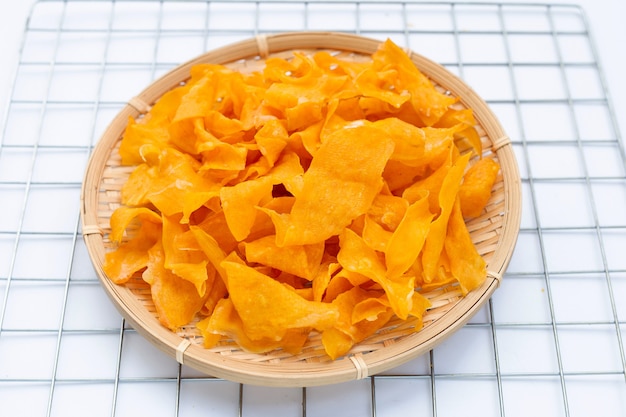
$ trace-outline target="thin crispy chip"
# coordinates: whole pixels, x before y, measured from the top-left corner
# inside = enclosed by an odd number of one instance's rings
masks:
[[[242,182],[230,187],[223,187],[220,192],[220,197],[223,210],[230,230],[237,241],[241,241],[247,237],[255,221],[257,213],[257,207],[271,199],[273,186],[271,182],[261,179]]]
[[[314,328],[321,331],[332,326],[338,315],[336,307],[330,304],[312,301],[308,301],[293,291],[266,275],[261,273],[250,267],[238,262],[225,260],[222,265],[228,277],[228,288],[231,299],[240,316],[246,333],[251,340],[258,340],[264,338],[277,341],[283,338],[289,329],[306,328]]]
[[[116,250],[105,254],[105,261],[103,265],[103,270],[112,281],[117,284],[124,284],[136,273],[146,268],[149,261],[148,251],[160,240],[161,232],[161,225],[150,221],[142,222],[140,227],[131,239],[118,246]]]
[[[240,182],[232,186],[221,188],[220,193],[221,204],[229,228],[234,238],[238,241],[246,239],[254,225],[259,208],[272,199],[274,186],[284,182],[286,188],[291,188],[292,181],[302,173],[302,168],[296,155],[287,152],[265,176]]]
[[[106,253],[103,269],[109,278],[118,285],[126,282],[137,272],[145,268],[149,260],[148,250],[159,241],[161,233],[161,217],[148,208],[141,207],[133,208],[122,206],[112,214],[110,221],[111,229],[110,237],[111,241],[120,245],[116,251]],[[129,226],[137,221],[138,228],[132,231],[129,241],[121,243]]]
[[[269,166],[272,168],[280,156],[283,150],[287,146],[288,136],[288,132],[284,122],[279,120],[270,120],[265,123],[257,132],[254,137],[264,158],[266,158]]]
[[[364,222],[361,235],[366,244],[373,249],[380,252],[385,252],[389,241],[393,233],[374,220],[371,216],[368,215],[363,217]]]
[[[136,220],[142,220],[159,225],[162,221],[161,216],[149,209],[144,207],[135,207],[135,208],[123,206],[114,211],[110,219],[111,230],[110,237],[111,241],[118,243],[122,241],[124,234],[131,223]]]
[[[130,176],[122,189],[122,203],[129,206],[146,205],[149,201],[162,213],[169,216],[179,213],[183,213],[183,221],[187,221],[192,212],[199,208],[213,196],[219,194],[219,185],[203,177],[198,174],[199,163],[190,156],[172,148],[167,148],[162,151],[157,166],[140,165]],[[196,197],[200,195],[200,200]]]
[[[334,360],[347,353],[354,345],[354,341],[350,335],[336,328],[332,328],[323,332],[322,337],[322,344],[327,355]]]
[[[475,217],[481,214],[488,202],[491,196],[491,190],[495,182],[500,168],[498,163],[490,158],[480,158],[467,172],[464,177],[463,183],[459,190],[459,194],[461,209],[464,217]]]
[[[245,256],[248,262],[259,263],[306,279],[312,281],[317,274],[324,252],[324,242],[320,242],[308,245],[295,245],[280,247],[276,246],[276,239],[275,235],[270,235],[250,242],[244,243],[245,252]]]
[[[445,241],[445,251],[449,260],[452,275],[457,279],[463,292],[466,293],[478,287],[483,283],[486,276],[486,264],[484,260],[477,251],[471,239],[470,235],[464,222],[458,198],[454,205],[449,221],[447,233]]]
[[[459,100],[435,87],[402,49],[388,39],[369,59],[361,62],[323,51],[308,55],[296,51],[291,58],[266,58],[264,71],[245,74],[214,63],[193,65],[186,83],[164,94],[146,115],[129,120],[120,148],[122,163],[137,165],[120,191],[122,206],[112,214],[110,240],[118,248],[105,255],[104,272],[117,284],[141,274],[150,287],[159,320],[171,330],[195,321],[206,348],[233,341],[245,350],[259,354],[278,349],[293,353],[300,352],[312,330],[319,332],[327,354],[334,359],[346,354],[354,345],[378,331],[394,315],[403,320],[411,318],[417,331],[423,326],[423,316],[432,303],[419,292],[457,284],[465,294],[480,285],[486,277],[486,268],[462,219],[480,214],[488,201],[499,168],[493,160],[481,157],[482,145],[472,110],[453,105]],[[475,154],[478,161],[465,173],[469,160]]]
[[[343,129],[328,137],[318,150],[313,161],[303,177],[303,187],[289,215],[274,215],[273,219],[276,226],[278,246],[301,244],[310,244],[325,240],[338,233],[354,219],[365,212],[382,186],[381,174],[385,164],[393,151],[393,141],[382,131],[366,124]]]
[[[379,292],[366,291],[358,287],[353,287],[352,289],[339,295],[331,304],[338,306],[339,316],[332,329],[324,331],[322,335],[322,342],[326,351],[333,360],[345,354],[354,344],[359,342],[371,335],[387,323],[394,313],[389,308],[380,303],[372,302],[380,296]],[[353,315],[357,311],[356,317]]]
[[[382,301],[380,296],[370,295],[361,301],[355,304],[352,310],[351,320],[353,324],[358,323],[364,320],[372,322],[377,320],[381,314],[389,313],[389,304],[387,300]]]
[[[299,352],[306,341],[309,333],[309,329],[294,329],[286,331],[284,336],[279,340],[272,338],[265,338],[258,340],[253,340],[249,338],[245,330],[243,322],[233,304],[231,299],[227,298],[219,301],[211,316],[199,322],[197,326],[204,338],[204,345],[208,348],[215,346],[223,336],[232,339],[240,346],[250,352],[257,353],[262,353],[271,351],[278,348],[282,348],[288,352],[294,354]]]
[[[340,236],[340,250],[337,256],[339,263],[347,270],[361,274],[367,277],[381,286],[387,295],[391,306],[396,315],[402,319],[406,319],[411,308],[412,301],[411,296],[414,290],[415,277],[400,277],[397,279],[391,279],[386,276],[386,269],[384,264],[374,250],[367,245],[360,236],[357,235],[349,229],[345,229]]]
[[[427,136],[425,131],[413,125],[394,117],[378,120],[373,125],[386,131],[394,141],[394,151],[389,160],[401,162],[409,166],[424,156]]]
[[[195,285],[187,280],[183,279],[164,267],[165,255],[162,245],[156,244],[148,251],[150,258],[147,269],[143,272],[143,279],[150,285],[152,298],[157,311],[159,320],[163,325],[172,330],[176,330],[180,327],[189,323],[203,306],[205,298],[199,295]]]
[[[182,224],[177,216],[171,217],[163,216],[163,224],[162,243],[164,254],[163,266],[180,277],[192,283],[200,296],[205,296],[207,288],[207,282],[209,275],[207,271],[208,261],[199,247],[181,247],[179,242],[188,230],[187,226]]]
[[[410,94],[410,102],[413,109],[426,126],[432,126],[445,114],[449,107],[458,100],[454,97],[445,95],[445,94],[438,92],[428,78],[421,73],[403,50],[391,41],[387,39],[373,56],[375,68],[387,69],[395,69],[398,75],[400,88],[408,90]]]
[[[462,176],[471,154],[467,154],[458,158],[452,165],[442,183],[439,193],[439,200],[440,212],[437,218],[433,221],[423,248],[422,258],[423,268],[423,278],[424,282],[428,283],[434,280],[437,274],[437,267],[439,258],[444,245],[448,222],[460,184]]]
[[[416,260],[423,246],[430,229],[431,221],[434,216],[429,210],[427,194],[425,196],[408,207],[402,220],[388,241],[385,250],[385,259],[388,277],[398,277],[407,272]]]
[[[313,298],[314,301],[320,301],[320,302],[324,299],[324,295],[328,287],[330,282],[333,275],[341,266],[336,262],[336,259],[324,261],[318,270],[318,272],[312,282]]]
[[[427,309],[431,307],[432,305],[431,301],[418,292],[414,292],[412,296],[413,301],[412,304],[412,308],[410,312],[410,315],[416,318],[416,322],[415,327],[416,331],[420,331],[423,326],[423,316]]]
[[[121,143],[119,152],[122,159],[122,165],[135,165],[140,164],[146,161],[139,150],[146,145],[151,145],[158,149],[162,149],[167,146],[169,139],[169,135],[168,126],[174,114],[182,99],[187,93],[189,87],[181,87],[164,93],[160,98],[145,116],[138,121],[131,117],[124,132],[124,139]]]

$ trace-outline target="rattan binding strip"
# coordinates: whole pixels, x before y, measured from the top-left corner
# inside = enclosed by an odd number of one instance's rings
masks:
[[[187,339],[182,339],[179,345],[177,346],[176,351],[175,358],[178,363],[183,364],[184,364],[184,355],[186,350],[191,346],[191,342]]]

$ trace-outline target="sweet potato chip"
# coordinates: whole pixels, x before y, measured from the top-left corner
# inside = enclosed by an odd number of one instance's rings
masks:
[[[287,145],[288,137],[288,132],[284,123],[284,122],[277,120],[270,120],[263,125],[254,136],[255,142],[257,143],[262,154],[266,159],[270,167],[273,167],[284,149]]]
[[[111,241],[118,243],[122,241],[124,234],[131,223],[135,220],[142,220],[160,225],[162,222],[161,216],[149,209],[144,207],[138,207],[134,208],[123,206],[116,210],[115,210],[111,216],[110,221],[111,230],[110,237]]]
[[[389,303],[381,300],[381,296],[377,297],[373,295],[367,297],[353,306],[351,313],[351,321],[353,324],[358,323],[364,320],[372,322],[377,320],[381,314],[389,313]]]
[[[243,182],[230,187],[223,187],[220,192],[220,197],[226,220],[231,231],[236,240],[241,241],[247,237],[253,225],[258,211],[256,207],[271,199],[273,186],[270,181],[260,180],[252,180]]]
[[[105,254],[105,261],[103,265],[103,270],[112,281],[117,284],[124,284],[136,273],[146,268],[149,261],[149,256],[148,252],[156,243],[160,241],[161,231],[161,225],[150,221],[146,221],[141,224],[140,228],[136,231],[131,239],[118,246],[116,250]]]
[[[423,278],[424,282],[428,283],[435,279],[437,271],[438,260],[443,249],[449,219],[465,168],[469,160],[470,154],[466,154],[457,159],[452,165],[442,183],[439,193],[439,200],[440,212],[437,218],[432,222],[428,235],[424,244],[422,256],[423,270]]]
[[[450,263],[450,269],[452,274],[458,281],[463,292],[466,293],[478,287],[483,281],[486,274],[486,264],[484,259],[480,256],[475,247],[468,232],[464,222],[459,200],[457,199],[453,207],[450,217],[444,244],[446,253]]]
[[[381,224],[377,222],[370,216],[364,216],[363,218],[364,222],[361,235],[365,243],[371,248],[380,252],[385,252],[389,241],[393,233],[385,228]]]
[[[219,185],[199,175],[198,170],[200,166],[198,162],[190,156],[172,148],[165,148],[160,156],[158,166],[141,165],[132,173],[122,189],[122,203],[131,206],[145,205],[149,201],[162,213],[169,216],[179,213],[184,213],[183,220],[187,220],[193,211],[199,208],[213,196],[219,194]]]
[[[329,356],[334,359],[345,354],[354,344],[359,342],[371,335],[387,323],[393,315],[391,309],[376,300],[381,294],[377,292],[366,291],[358,287],[353,287],[352,289],[339,295],[331,304],[338,306],[339,316],[332,329],[324,331],[322,335],[322,342]]]
[[[191,321],[203,306],[205,297],[199,295],[195,285],[192,283],[180,277],[165,267],[165,255],[163,247],[158,244],[152,247],[148,252],[150,257],[147,269],[143,272],[143,279],[150,285],[152,298],[158,314],[159,321],[165,326],[170,329],[175,330]]]
[[[315,244],[305,245],[295,245],[280,247],[276,246],[276,238],[273,234],[244,244],[246,261],[253,263],[259,263],[295,275],[305,278],[311,282],[317,274],[324,252],[324,242],[319,242]]]
[[[264,353],[278,348],[282,348],[290,353],[298,353],[308,338],[309,329],[296,329],[286,331],[284,336],[279,341],[272,338],[266,338],[258,340],[253,340],[248,337],[241,319],[231,300],[227,298],[219,301],[212,315],[198,323],[197,326],[203,335],[205,347],[209,348],[214,346],[222,337],[233,339],[238,345],[250,352],[257,353]]]
[[[412,304],[412,308],[410,312],[410,315],[416,318],[416,322],[415,327],[416,331],[420,331],[423,326],[423,316],[427,309],[433,306],[429,299],[417,292],[414,292],[412,296],[413,301]]]
[[[163,222],[162,243],[164,254],[163,266],[180,277],[192,283],[200,296],[205,296],[207,288],[207,282],[209,275],[207,271],[208,261],[199,247],[181,247],[178,243],[188,229],[178,218],[163,216]]]
[[[110,237],[111,241],[120,245],[116,251],[106,253],[103,268],[108,277],[117,284],[122,284],[126,282],[137,272],[142,270],[146,267],[149,260],[148,250],[160,240],[162,217],[145,207],[131,208],[122,206],[112,214],[110,221],[111,229]],[[130,233],[130,239],[122,243],[123,238],[131,224],[137,222],[138,227]]]
[[[336,262],[336,258],[332,260],[328,260],[322,263],[315,277],[312,282],[313,296],[313,301],[322,301],[329,284],[333,275],[341,266]]]
[[[174,115],[176,110],[182,99],[188,93],[188,87],[181,87],[164,93],[143,119],[137,120],[130,118],[119,151],[123,165],[136,165],[147,161],[141,155],[140,148],[146,145],[151,145],[158,149],[162,149],[168,146],[169,137],[169,124]]]
[[[332,326],[338,316],[337,308],[331,304],[312,301],[308,301],[293,291],[269,277],[242,263],[226,260],[222,262],[222,268],[226,271],[230,298],[240,317],[247,335],[252,340],[268,339],[277,341],[283,338],[289,329],[314,328],[321,331]]]
[[[337,256],[339,263],[347,270],[358,273],[367,277],[381,286],[387,295],[391,306],[396,315],[402,319],[406,319],[411,308],[412,299],[412,295],[414,288],[415,277],[403,277],[396,279],[387,278],[385,265],[377,253],[366,244],[361,237],[357,235],[349,229],[345,229],[340,236],[340,250]]]
[[[498,163],[490,158],[482,158],[473,165],[467,172],[464,177],[463,183],[459,190],[459,195],[461,210],[464,217],[476,217],[481,213],[487,204],[491,196],[491,190],[495,182],[500,168]]]
[[[401,89],[406,89],[410,94],[410,102],[413,109],[426,126],[432,126],[446,113],[449,107],[457,101],[457,99],[439,92],[430,81],[427,77],[422,74],[413,63],[405,52],[391,41],[387,40],[372,57],[374,61],[374,67],[384,70],[395,69],[398,75],[398,83]]]
[[[303,176],[303,187],[289,215],[274,215],[273,219],[276,227],[277,241],[278,246],[317,243],[336,235],[354,219],[360,215],[365,213],[382,186],[381,174],[385,164],[393,151],[393,141],[381,129],[377,129],[368,124],[362,124],[344,129],[328,137],[318,150],[309,168]]]
[[[416,260],[421,251],[431,226],[431,221],[434,215],[429,211],[427,193],[425,196],[408,207],[402,220],[389,239],[385,248],[385,259],[388,277],[398,277],[406,273]]]

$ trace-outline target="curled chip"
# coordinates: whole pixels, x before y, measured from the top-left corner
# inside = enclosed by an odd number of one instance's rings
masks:
[[[459,197],[462,213],[464,217],[475,217],[481,214],[488,202],[491,195],[491,190],[495,182],[500,168],[497,162],[490,158],[482,158],[468,170],[464,177],[464,181],[459,190]]]
[[[486,264],[473,245],[463,218],[480,215],[490,198],[499,167],[493,158],[482,158],[481,143],[472,111],[458,105],[458,99],[439,91],[398,45],[386,40],[367,62],[352,62],[324,51],[308,55],[296,52],[291,59],[267,58],[263,71],[245,74],[220,65],[200,64],[193,67],[188,82],[164,94],[145,116],[129,120],[119,151],[124,165],[135,166],[121,191],[123,205],[112,214],[110,239],[116,248],[105,255],[104,271],[117,285],[140,279],[147,283],[161,324],[174,331],[183,326],[196,326],[206,348],[233,342],[248,352],[262,353],[278,349],[294,354],[306,348],[310,336],[317,335],[330,359],[337,359],[388,324],[391,319],[412,320],[416,332],[422,328],[424,314],[432,305],[424,294],[433,288],[454,285],[466,293],[478,287],[486,279]]]

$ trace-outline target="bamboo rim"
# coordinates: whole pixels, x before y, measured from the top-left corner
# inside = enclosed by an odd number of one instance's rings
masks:
[[[129,117],[147,112],[152,104],[165,93],[187,79],[192,66],[199,63],[224,64],[246,72],[253,69],[270,56],[289,54],[295,50],[332,50],[349,54],[370,56],[378,47],[381,41],[351,34],[328,32],[294,32],[271,35],[262,35],[208,52],[170,71],[129,101],[111,122],[90,157],[81,192],[82,233],[92,262],[103,288],[118,310],[134,329],[159,349],[176,360],[209,375],[243,383],[267,386],[317,386],[364,378],[385,371],[419,356],[436,346],[463,326],[486,303],[498,286],[511,258],[517,239],[521,218],[521,182],[511,142],[495,116],[484,101],[463,81],[440,65],[414,52],[407,51],[415,65],[438,86],[459,97],[462,105],[473,109],[482,136],[484,152],[493,154],[502,168],[486,213],[468,222],[468,228],[479,251],[487,260],[488,278],[482,286],[463,297],[453,291],[436,291],[427,295],[435,305],[424,316],[425,327],[417,333],[410,331],[411,326],[395,323],[355,347],[346,357],[333,361],[322,359],[323,353],[314,344],[301,355],[273,354],[249,354],[234,348],[204,350],[193,335],[173,332],[160,325],[154,313],[149,310],[139,290],[113,284],[103,272],[109,217],[119,201],[119,192],[124,176],[130,173],[129,167],[120,167],[116,149]]]

